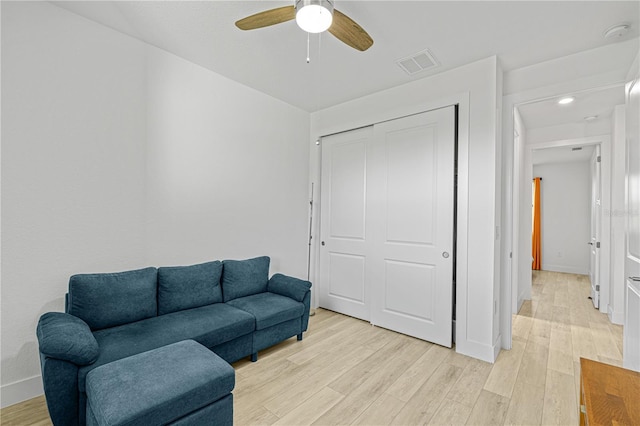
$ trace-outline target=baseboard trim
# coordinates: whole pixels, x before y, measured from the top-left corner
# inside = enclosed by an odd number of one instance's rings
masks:
[[[0,386],[0,408],[4,408],[36,397],[41,395],[44,393],[41,376],[39,375],[33,377],[12,383]]]
[[[520,310],[525,300],[526,300],[524,292],[522,292],[519,296],[518,294],[517,307],[517,311],[514,313],[517,314]]]
[[[498,338],[494,344],[493,347],[494,352],[493,357],[494,362],[496,361],[499,354],[502,348],[501,341],[502,341],[502,337],[501,333],[498,337]]]
[[[612,311],[611,306],[608,306],[608,317],[610,321],[614,324],[623,325],[624,321],[624,313],[619,311]]]
[[[562,265],[542,264],[542,270],[545,271],[565,273],[569,273],[583,275],[588,275],[590,271],[586,271],[578,267],[566,266],[567,265]]]
[[[492,345],[488,345],[473,341],[467,340],[456,342],[456,352],[491,363],[494,363],[500,351],[501,347],[499,338],[496,343]]]

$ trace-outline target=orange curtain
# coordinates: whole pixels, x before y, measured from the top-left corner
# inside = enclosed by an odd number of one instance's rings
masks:
[[[541,178],[537,177],[533,179],[533,215],[532,238],[532,255],[533,259],[532,264],[532,270],[541,270],[541,224],[540,201],[540,190]]]

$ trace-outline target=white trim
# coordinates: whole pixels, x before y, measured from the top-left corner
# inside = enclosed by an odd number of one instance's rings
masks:
[[[456,328],[455,332],[456,340],[456,352],[474,356],[471,347],[472,343],[467,337],[468,287],[468,232],[469,210],[469,169],[470,105],[469,92],[467,92],[458,99],[458,150],[457,213],[456,233],[457,237],[456,248]]]
[[[12,383],[0,386],[0,408],[4,408],[36,397],[44,394],[42,381],[42,377],[38,375],[33,377]]]
[[[580,268],[566,265],[559,265],[547,264],[543,262],[542,266],[542,270],[545,271],[576,274],[584,275],[588,275],[590,271],[586,271]]]
[[[323,126],[322,130],[317,134],[312,134],[312,143],[323,137],[364,127],[366,127],[392,120],[439,109],[466,102],[468,111],[469,98],[470,94],[466,91],[453,95],[449,95],[434,101],[430,101],[412,106],[407,106],[387,111],[383,111],[366,118],[358,120],[345,124]]]
[[[458,344],[456,341],[456,352],[494,364],[501,349],[501,338],[500,336],[493,345],[488,345],[471,340],[467,340],[464,344],[464,352],[458,350]]]
[[[608,316],[610,321],[614,324],[623,325],[624,323],[624,311],[612,311],[611,307],[609,304],[607,311],[608,309]]]
[[[567,147],[577,145],[583,146],[592,145],[596,145],[602,143],[605,138],[608,142],[611,135],[598,135],[600,136],[595,136],[580,138],[559,140],[544,142],[529,144],[527,145],[527,149],[531,151],[541,149],[560,147]]]
[[[519,312],[526,299],[526,292],[523,291],[518,294],[516,304],[517,302],[517,305],[514,313],[515,313]]]
[[[518,165],[514,150],[514,110],[519,105],[535,102],[565,94],[583,93],[613,87],[624,85],[625,81],[619,81],[612,73],[605,73],[567,82],[560,83],[510,94],[503,97],[503,161],[511,163],[506,168],[511,167],[512,173],[504,177],[511,181],[511,188],[515,191],[517,187],[513,181],[515,171]],[[502,348],[511,349],[512,345],[512,313],[505,310],[500,321],[500,332],[502,336]],[[501,281],[501,298],[508,301],[512,301],[513,288],[518,282],[504,275]],[[517,243],[517,230],[512,230],[512,241],[506,242],[514,248]],[[514,271],[517,267],[518,259],[514,257],[512,263]],[[508,218],[502,217],[502,224],[507,223]],[[506,212],[513,215],[517,212]],[[512,227],[515,221],[511,220]],[[503,262],[509,259],[503,258]]]

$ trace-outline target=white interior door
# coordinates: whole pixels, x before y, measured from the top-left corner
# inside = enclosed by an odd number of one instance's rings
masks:
[[[454,246],[454,186],[455,114],[454,107],[449,107],[374,125],[374,146],[372,186],[376,189],[371,219],[375,226],[372,230],[372,307],[371,322],[376,325],[449,347],[452,341],[452,293]]]
[[[601,206],[600,163],[601,156],[600,151],[600,145],[597,145],[591,160],[591,220],[590,231],[591,237],[589,242],[590,246],[590,268],[591,296],[594,307],[599,309],[599,275],[600,261],[599,257],[600,225]]]
[[[625,271],[626,283],[626,301],[623,349],[624,347],[623,362],[625,367],[633,370],[640,371],[640,122],[640,81],[638,79],[627,85],[626,114],[627,155],[626,180],[627,184],[626,205],[627,217],[625,233],[626,237]]]
[[[320,278],[319,295],[319,306],[365,320],[370,319],[370,296],[368,268],[371,248],[367,230],[370,226],[368,222],[369,205],[367,184],[370,171],[369,164],[372,146],[372,128],[369,127],[322,138],[321,220]]]

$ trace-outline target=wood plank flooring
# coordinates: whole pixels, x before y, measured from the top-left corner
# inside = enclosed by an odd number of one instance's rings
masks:
[[[533,272],[532,301],[527,301],[513,318],[513,350],[501,352],[495,364],[485,363],[433,344],[369,325],[365,322],[319,308],[302,342],[291,339],[261,353],[257,364],[244,360],[234,364],[237,384],[234,393],[234,421],[236,425],[415,425],[420,424],[527,425],[578,424],[579,357],[585,357],[620,366],[622,359],[622,327],[610,324],[606,316],[594,309],[589,298],[589,282],[586,276],[549,272]],[[1,410],[1,425],[50,425],[43,396]]]

